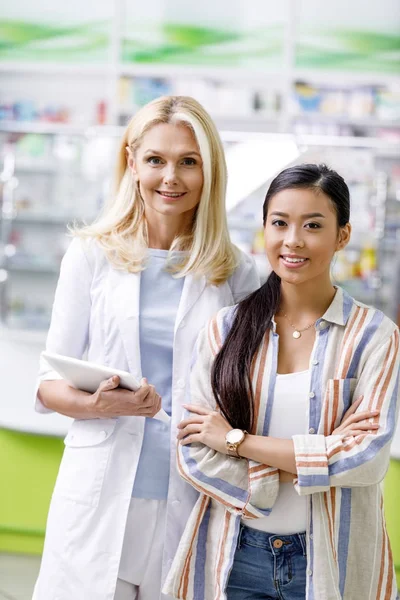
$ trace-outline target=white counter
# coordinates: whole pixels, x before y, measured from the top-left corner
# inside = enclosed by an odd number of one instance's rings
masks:
[[[2,328],[0,332],[0,378],[2,390],[0,405],[0,428],[5,428],[13,430],[41,435],[50,435],[60,437],[64,437],[72,420],[59,414],[39,414],[34,411],[34,395],[40,352],[44,349],[46,336],[44,332],[9,330]],[[392,445],[391,452],[392,457],[400,460],[400,419]]]
[[[72,419],[56,414],[37,414],[34,409],[34,396],[37,374],[39,366],[39,353],[44,349],[46,337],[45,333],[19,330],[9,330],[0,328],[0,378],[2,390],[0,404],[0,428],[4,428],[34,434],[64,437]]]

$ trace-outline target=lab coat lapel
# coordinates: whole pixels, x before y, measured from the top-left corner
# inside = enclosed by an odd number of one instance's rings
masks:
[[[137,379],[141,378],[140,344],[139,335],[139,313],[140,291],[140,281],[141,277],[140,273],[129,273],[125,271],[121,271],[113,270],[113,274],[111,280],[112,289],[113,305],[119,328],[125,352],[129,370]]]
[[[203,292],[206,286],[206,279],[204,276],[198,277],[188,274],[185,279],[182,292],[175,323],[175,332],[182,321],[197,301]]]

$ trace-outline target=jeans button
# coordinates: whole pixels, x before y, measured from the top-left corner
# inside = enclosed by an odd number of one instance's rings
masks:
[[[275,539],[273,542],[273,544],[274,548],[279,549],[283,546],[283,541],[280,539]]]

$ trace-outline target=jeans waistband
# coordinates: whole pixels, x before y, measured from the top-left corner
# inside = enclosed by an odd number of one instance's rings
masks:
[[[290,535],[282,535],[266,532],[245,526],[241,524],[237,544],[239,549],[244,542],[249,545],[265,549],[275,554],[287,551],[299,551],[304,555],[306,555],[306,533],[302,532]]]

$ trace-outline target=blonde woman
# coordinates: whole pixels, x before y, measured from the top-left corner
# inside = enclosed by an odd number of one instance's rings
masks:
[[[89,360],[130,371],[136,378],[146,377],[137,393],[118,388],[118,377],[104,382],[93,395],[71,388],[42,362],[36,408],[42,412],[55,411],[75,418],[65,441],[66,446],[50,507],[42,565],[33,600],[156,600],[198,493],[180,479],[175,466],[177,424],[182,418],[182,405],[186,400],[191,353],[199,330],[219,308],[235,303],[258,287],[258,278],[252,261],[230,243],[225,214],[226,169],[222,145],[214,124],[201,105],[189,97],[162,97],[145,106],[132,118],[123,137],[119,153],[115,196],[95,224],[79,231],[63,259],[46,349],[81,359],[86,351]],[[162,406],[171,417],[170,427],[152,418]]]

